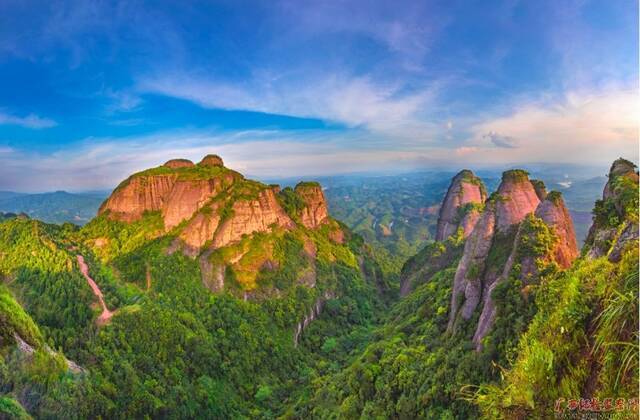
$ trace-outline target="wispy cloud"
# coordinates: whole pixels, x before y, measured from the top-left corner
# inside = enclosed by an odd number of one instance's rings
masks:
[[[146,78],[141,81],[138,87],[141,92],[160,94],[192,101],[204,107],[234,110],[244,110],[303,117],[318,118],[343,124],[349,127],[365,127],[373,130],[380,131],[414,124],[418,121],[417,114],[425,109],[440,87],[439,83],[434,83],[428,88],[407,91],[405,86],[399,83],[375,81],[369,77],[352,77],[331,75],[313,80],[305,79],[280,79],[271,81],[255,80],[237,84],[181,73]]]
[[[507,148],[513,148],[517,147],[516,143],[516,139],[510,136],[501,135],[497,133],[492,131],[484,135],[483,138],[489,139],[496,147]]]
[[[38,116],[34,114],[29,114],[23,117],[10,114],[0,111],[0,125],[15,125],[33,129],[41,129],[53,127],[57,125],[55,121],[51,119]]]
[[[640,98],[635,90],[631,89],[612,89],[601,91],[585,91],[569,93],[556,101],[548,102],[529,101],[516,106],[512,112],[505,116],[491,117],[471,127],[472,137],[470,144],[481,148],[475,156],[479,159],[483,159],[521,162],[544,161],[549,162],[600,163],[612,160],[622,155],[632,159],[637,158],[639,135]],[[512,147],[515,139],[518,143],[516,148]]]
[[[108,113],[125,112],[133,111],[139,108],[142,103],[142,100],[139,96],[132,92],[127,90],[116,90],[109,88],[104,91],[104,95],[111,100],[106,109]]]

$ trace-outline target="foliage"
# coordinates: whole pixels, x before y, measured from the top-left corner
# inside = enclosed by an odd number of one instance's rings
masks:
[[[26,420],[31,419],[31,417],[22,406],[21,404],[12,398],[8,397],[0,397],[0,417],[5,419],[12,420]]]
[[[529,180],[529,174],[526,170],[518,169],[506,170],[508,171],[503,172],[502,179],[503,182],[508,182],[508,181],[517,183],[524,182]]]

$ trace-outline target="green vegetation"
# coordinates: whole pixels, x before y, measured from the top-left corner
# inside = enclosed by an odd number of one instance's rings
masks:
[[[529,172],[521,169],[514,169],[503,172],[502,179],[503,182],[507,181],[516,182],[516,183],[520,182],[524,182],[529,180]]]
[[[627,254],[623,263],[618,268],[602,258],[593,261],[583,260],[568,272],[560,274],[548,281],[538,293],[537,304],[538,310],[526,333],[522,337],[515,353],[516,357],[511,368],[504,372],[504,378],[501,384],[481,386],[474,399],[488,418],[508,418],[514,416],[539,417],[551,412],[557,399],[581,398],[585,389],[596,389],[596,395],[601,398],[636,397],[638,392],[637,311],[638,261],[636,251]],[[589,335],[597,337],[595,343],[589,339]],[[596,372],[596,377],[590,376],[590,372]]]
[[[547,194],[546,199],[556,205],[558,205],[562,203],[563,202],[562,198],[562,194],[558,191],[553,190]]]
[[[483,197],[487,197],[487,191],[485,186],[481,179],[473,174],[473,172],[469,170],[463,170],[459,173],[462,175],[461,182],[463,182],[478,186],[480,189]]]
[[[31,417],[22,406],[20,403],[9,397],[0,397],[0,417],[5,418],[11,420],[26,420],[31,419]]]
[[[465,216],[473,212],[482,213],[484,210],[484,203],[469,202],[457,208],[456,222],[458,223],[463,220]]]

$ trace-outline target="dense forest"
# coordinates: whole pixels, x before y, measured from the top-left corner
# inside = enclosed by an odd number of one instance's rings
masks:
[[[436,218],[433,214],[416,232],[409,223],[396,225],[398,255],[414,254],[400,263],[382,233],[355,232],[325,213],[326,208],[319,184],[305,183],[285,189],[248,180],[207,156],[199,165],[179,161],[131,176],[118,187],[96,218],[85,226],[48,224],[25,216],[6,215],[0,223],[0,412],[2,418],[497,418],[543,418],[577,398],[624,399],[626,405],[638,395],[638,176],[634,165],[621,159],[613,165],[603,198],[594,204],[592,226],[581,253],[567,265],[558,257],[562,235],[538,209],[493,235],[483,260],[464,266],[483,220],[500,220],[500,210],[510,198],[502,186],[485,201],[458,206],[454,221],[462,226],[452,236],[433,242]],[[210,201],[170,225],[170,212],[166,208],[126,214],[136,206],[123,206],[117,193],[169,183],[187,199],[186,185],[212,189]],[[499,279],[468,318],[453,310],[459,281],[472,285],[497,275]],[[380,197],[389,207],[372,226],[392,228],[390,215],[409,207],[405,192],[402,201]],[[531,181],[542,203],[552,210],[565,207],[560,194]],[[107,318],[81,270],[80,255],[113,315]],[[496,307],[490,327],[479,340],[477,332],[489,300]],[[532,191],[525,171],[510,171],[503,175],[503,184],[525,182]],[[366,209],[357,200],[346,214],[367,218]],[[628,405],[613,414],[624,419],[633,415]],[[247,233],[232,230],[241,223],[257,226]],[[476,228],[466,231],[462,223],[473,214]],[[216,226],[205,239],[196,234],[212,227]],[[446,190],[447,179],[438,193],[440,201]],[[427,215],[411,214],[410,221]]]

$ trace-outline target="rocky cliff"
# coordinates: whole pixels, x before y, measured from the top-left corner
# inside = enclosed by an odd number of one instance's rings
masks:
[[[585,242],[584,251],[588,257],[595,258],[607,255],[611,261],[617,261],[625,247],[634,243],[638,238],[638,221],[636,215],[638,204],[638,187],[639,179],[636,165],[629,161],[621,158],[612,163],[608,176],[608,181],[604,188],[602,200],[597,201],[594,210],[593,222]]]
[[[458,228],[462,227],[464,236],[468,236],[479,219],[479,214],[478,207],[473,205],[481,205],[486,199],[486,190],[482,181],[469,170],[461,170],[452,180],[444,199],[439,213],[436,236],[436,241],[442,241],[446,239],[457,232]]]
[[[240,284],[245,294],[257,288],[257,279],[265,273],[277,271],[293,257],[282,250],[293,239],[303,244],[304,255],[296,274],[298,283],[314,287],[316,274],[316,257],[333,261],[339,256],[349,255],[330,249],[334,245],[343,245],[346,234],[342,227],[329,216],[326,201],[320,184],[313,182],[301,182],[294,188],[281,189],[276,185],[267,185],[246,179],[240,174],[225,167],[221,158],[216,155],[208,155],[197,164],[185,159],[173,159],[159,167],[146,170],[133,175],[123,182],[101,206],[99,220],[132,223],[147,240],[165,236],[171,239],[166,254],[180,252],[192,258],[198,257],[203,283],[212,291],[222,291],[228,278],[228,269],[232,272],[236,283]],[[116,238],[95,237],[88,242],[103,251],[120,240]],[[310,230],[322,228],[323,246],[318,246]],[[145,227],[159,220],[161,227]]]
[[[294,191],[301,197],[305,205],[301,210],[300,219],[302,224],[309,228],[316,228],[328,220],[328,211],[326,201],[321,187],[318,183],[312,182],[306,182],[297,184]]]
[[[243,180],[242,175],[221,166],[196,165],[185,159],[175,159],[167,162],[161,167],[150,169],[133,175],[118,186],[107,200],[101,206],[98,214],[106,214],[110,218],[126,222],[131,222],[141,219],[144,213],[158,211],[162,213],[167,231],[189,218],[210,200],[235,183]]]
[[[330,220],[324,195],[319,183],[300,183],[295,189],[294,193],[302,204],[298,206],[298,215],[290,215],[284,210],[278,197],[280,190],[278,186],[270,186],[247,180],[242,175],[225,167],[221,158],[216,155],[207,155],[197,165],[187,159],[176,159],[168,161],[164,165],[135,174],[123,182],[101,206],[99,214],[114,220],[132,222],[140,220],[150,212],[159,212],[162,217],[165,233],[177,230],[177,239],[171,250],[182,248],[185,253],[192,256],[199,254],[205,245],[220,248],[239,241],[245,235],[270,231],[275,227],[290,229],[295,226],[294,217],[306,228],[314,229]],[[335,232],[333,237],[339,237],[339,232]]]
[[[504,232],[515,224],[519,223],[523,220],[525,216],[535,211],[540,201],[538,194],[534,186],[529,179],[526,171],[518,170],[512,170],[503,172],[502,181],[497,191],[496,206],[497,230],[500,232]]]
[[[573,223],[560,194],[554,191],[548,193],[540,181],[530,181],[526,172],[521,170],[511,170],[504,173],[499,187],[486,203],[482,214],[466,241],[463,253],[455,273],[447,331],[454,332],[458,324],[470,321],[478,309],[481,313],[472,338],[477,348],[481,348],[482,340],[489,332],[495,320],[496,306],[492,294],[496,287],[513,276],[522,280],[524,285],[535,282],[541,264],[555,264],[561,268],[567,268],[577,256],[578,252]]]
[[[545,196],[547,197],[538,206],[535,212],[535,216],[543,220],[547,226],[551,227],[557,237],[553,252],[553,258],[558,265],[563,268],[568,268],[578,255],[578,250],[573,222],[568,210],[560,193],[553,191]]]

